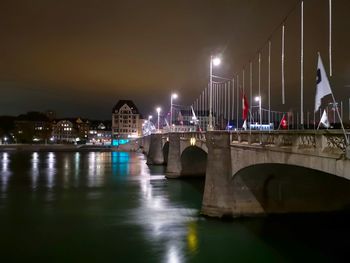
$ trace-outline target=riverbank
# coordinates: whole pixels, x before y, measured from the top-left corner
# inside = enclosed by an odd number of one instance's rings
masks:
[[[119,151],[137,151],[137,148],[123,147],[118,147],[98,145],[79,145],[59,144],[5,144],[0,146],[0,152],[52,152],[50,151],[59,152],[70,152],[93,151],[104,152]]]

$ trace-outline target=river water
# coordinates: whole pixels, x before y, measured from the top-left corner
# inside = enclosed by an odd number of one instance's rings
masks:
[[[253,219],[225,220],[212,219],[201,216],[200,211],[204,184],[204,180],[167,180],[164,176],[164,167],[147,167],[145,158],[142,154],[121,152],[89,152],[7,153],[0,153],[0,262],[175,262],[339,262],[347,258],[350,236],[350,217],[347,213],[322,215],[302,215],[271,217]]]

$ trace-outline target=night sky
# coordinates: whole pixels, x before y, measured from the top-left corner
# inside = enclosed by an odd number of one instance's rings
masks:
[[[267,95],[267,46],[263,45],[273,31],[298,2],[297,0],[212,0],[121,1],[115,0],[96,1],[78,0],[42,0],[22,1],[13,0],[0,2],[0,115],[16,115],[31,110],[44,111],[48,109],[56,110],[58,116],[79,116],[91,118],[110,119],[112,106],[120,99],[132,99],[145,115],[154,112],[155,106],[169,107],[170,93],[176,90],[180,97],[178,103],[190,105],[208,82],[210,54],[222,53],[223,65],[214,73],[227,77],[241,73],[244,67],[248,70],[250,58],[254,63],[254,90],[257,94],[257,52],[262,46],[263,70],[262,86],[263,98]],[[300,10],[298,6],[286,22],[286,105],[281,105],[280,57],[281,41],[280,28],[272,36],[272,107],[279,110],[300,109],[299,53],[300,49]],[[321,52],[327,71],[328,67],[328,0],[305,0],[305,111],[313,109],[314,101],[317,51]],[[333,36],[334,74],[331,80],[334,93],[338,100],[343,100],[347,110],[350,85],[350,22],[349,18],[350,0],[334,0],[334,32]]]

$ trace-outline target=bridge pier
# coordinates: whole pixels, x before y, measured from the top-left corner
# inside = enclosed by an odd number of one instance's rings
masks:
[[[160,165],[164,164],[164,160],[163,151],[162,146],[163,148],[162,138],[162,134],[151,134],[150,138],[150,142],[149,151],[147,157],[147,164],[152,165]]]
[[[143,154],[148,155],[150,146],[150,142],[151,138],[150,136],[146,136],[142,138],[141,143],[142,149],[142,153],[145,153]]]
[[[180,138],[180,134],[178,133],[170,133],[169,136],[169,148],[167,164],[166,171],[166,177],[169,178],[176,178],[180,176],[181,174],[182,167],[181,166],[181,157]]]
[[[233,216],[233,207],[236,206],[236,201],[234,197],[234,190],[232,182],[232,175],[230,139],[230,134],[221,132],[207,132],[207,139],[208,155],[207,162],[206,177],[202,208],[202,214],[214,217]]]

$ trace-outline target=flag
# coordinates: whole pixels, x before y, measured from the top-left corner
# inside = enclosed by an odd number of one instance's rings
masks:
[[[192,116],[192,120],[193,120],[196,125],[197,123],[197,118],[194,110],[192,106],[191,105]]]
[[[284,114],[282,119],[281,120],[281,121],[279,126],[283,129],[287,129],[288,127],[288,122],[287,121],[286,114]]]
[[[181,111],[179,111],[178,116],[178,120],[181,126],[182,124],[183,126],[183,117],[181,113]]]
[[[247,122],[245,119],[244,122],[242,126],[243,129],[246,130],[247,130]]]
[[[248,101],[245,95],[246,94],[243,94],[242,99],[242,118],[243,120],[247,120],[249,110],[249,106]]]
[[[332,93],[329,81],[323,64],[322,61],[320,54],[319,53],[318,59],[317,78],[317,84],[315,100],[315,111],[316,113],[321,105],[321,102],[322,98]]]
[[[331,127],[330,126],[330,123],[329,123],[326,111],[325,109],[324,111],[321,118],[319,125],[319,127],[321,123],[322,124],[327,128]]]

